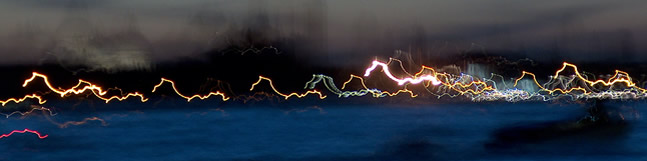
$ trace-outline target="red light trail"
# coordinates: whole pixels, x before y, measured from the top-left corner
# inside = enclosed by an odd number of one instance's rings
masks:
[[[35,134],[39,137],[37,138],[43,139],[48,137],[48,135],[43,135],[37,131],[32,130],[28,129],[23,129],[25,130],[13,130],[12,132],[5,134],[0,135],[0,139],[3,138],[8,137],[14,134],[15,133],[25,133],[27,132]]]

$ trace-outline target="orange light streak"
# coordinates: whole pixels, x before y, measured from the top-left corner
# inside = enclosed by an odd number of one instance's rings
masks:
[[[415,94],[405,86],[405,88],[392,93],[387,91],[384,91],[378,92],[375,90],[371,90],[371,89],[367,87],[363,78],[355,75],[351,74],[349,80],[345,81],[342,85],[342,90],[346,88],[346,85],[355,79],[359,79],[362,86],[364,90],[371,93],[373,96],[374,97],[380,97],[384,95],[393,96],[397,95],[400,93],[409,93],[410,95],[410,97],[414,98],[418,96],[419,95]]]
[[[352,80],[356,78],[360,80],[361,85],[366,89],[368,89],[368,88],[365,84],[363,78],[355,75],[351,74],[349,80],[346,81],[342,84],[342,88],[340,89],[345,89],[346,85],[352,81]]]
[[[198,94],[191,96],[190,97],[182,94],[178,91],[175,85],[175,82],[171,80],[165,78],[161,78],[161,82],[159,84],[155,85],[152,91],[153,92],[155,92],[159,86],[160,87],[164,82],[168,82],[171,83],[171,87],[172,87],[176,94],[185,99],[189,102],[193,99],[196,98],[203,100],[212,96],[221,96],[223,101],[226,101],[230,99],[229,97],[225,96],[225,94],[220,92],[221,91],[211,92],[208,94],[203,96]]]
[[[24,101],[29,98],[32,99],[37,99],[39,104],[43,104],[47,101],[41,98],[43,97],[36,95],[38,94],[30,94],[32,95],[27,95],[22,98],[16,99],[18,98],[10,98],[6,100],[0,100],[0,105],[1,103],[3,107],[4,106],[8,103],[11,102],[17,103],[20,103]]]
[[[52,91],[58,93],[62,98],[66,95],[71,93],[75,94],[79,94],[85,92],[86,90],[90,90],[96,94],[101,95],[105,95],[107,91],[102,91],[104,90],[100,87],[95,85],[89,82],[79,79],[79,83],[71,88],[66,90],[59,87],[57,88],[53,87],[48,79],[49,78],[45,75],[41,74],[37,72],[33,72],[31,77],[30,78],[25,80],[22,86],[23,87],[25,87],[30,83],[37,77],[39,77],[43,79],[47,87]],[[80,84],[89,84],[80,89],[75,89],[82,85]]]
[[[557,79],[560,73],[564,71],[568,67],[573,68],[576,77],[588,84],[589,86],[593,86],[597,84],[601,84],[604,86],[611,86],[617,83],[624,83],[627,87],[632,88],[636,88],[642,92],[646,92],[646,90],[637,86],[631,79],[628,73],[619,70],[615,70],[615,74],[607,80],[600,79],[593,81],[588,79],[581,74],[578,69],[576,65],[570,63],[564,62],[561,68],[554,73],[556,74],[550,77],[553,79]],[[534,82],[539,88],[550,93],[558,92],[563,93],[569,93],[575,90],[581,91],[588,95],[592,91],[588,91],[582,87],[573,87],[567,90],[559,88],[552,89],[548,89],[541,85],[537,80],[534,74],[529,72],[523,71],[521,76],[515,80],[514,86],[516,86],[519,80],[520,80],[526,75],[531,75]],[[619,74],[624,74],[625,77],[618,77]]]
[[[145,102],[149,99],[146,98],[141,94],[137,92],[129,93],[124,96],[118,96],[104,97],[108,90],[103,90],[103,88],[94,84],[90,82],[79,79],[79,82],[74,86],[68,89],[63,89],[59,87],[57,88],[53,87],[49,81],[47,76],[43,74],[37,72],[33,72],[31,77],[25,80],[22,86],[25,87],[30,83],[37,77],[42,78],[47,87],[52,91],[59,94],[62,98],[69,94],[73,94],[77,95],[83,93],[88,90],[92,92],[96,97],[105,101],[105,103],[109,103],[110,101],[115,99],[121,101],[122,101],[130,97],[140,97],[140,102]],[[77,89],[83,84],[87,84],[83,88]]]
[[[141,102],[145,102],[148,101],[148,98],[145,98],[144,95],[139,93],[140,92],[129,93],[124,96],[112,96],[107,98],[103,96],[109,91],[103,89],[103,88],[94,84],[90,82],[79,79],[79,83],[69,89],[56,88],[49,82],[49,78],[45,75],[37,72],[32,72],[32,76],[28,79],[21,85],[26,88],[36,77],[42,78],[46,86],[52,91],[57,93],[63,97],[69,94],[75,94],[77,95],[89,90],[98,98],[105,101],[107,103],[114,99],[122,101],[130,97],[140,97]],[[83,88],[77,89],[83,84],[87,84]]]
[[[100,121],[102,126],[107,126],[108,124],[103,119],[96,117],[89,117],[91,118],[86,118],[81,121],[68,121],[62,124],[58,124],[59,127],[62,128],[66,128],[70,125],[74,125],[76,126],[84,124],[88,122],[89,121]]]
[[[128,93],[127,95],[123,96],[112,96],[108,98],[103,97],[95,94],[95,96],[96,96],[101,99],[105,101],[105,103],[109,103],[111,100],[115,99],[119,101],[123,101],[123,100],[127,99],[132,96],[133,97],[140,97],[140,101],[143,102],[149,101],[148,100],[148,98],[145,98],[144,95],[137,92],[133,92],[135,93]]]
[[[323,95],[320,91],[314,90],[306,91],[306,93],[300,94],[296,93],[284,94],[278,91],[273,84],[272,80],[266,77],[260,76],[259,75],[259,79],[254,83],[252,85],[250,89],[251,92],[255,87],[257,85],[262,81],[265,80],[269,82],[269,84],[273,91],[281,96],[283,96],[286,100],[291,97],[294,96],[301,98],[306,96],[309,94],[315,94],[319,95],[319,99],[324,99],[328,96]]]

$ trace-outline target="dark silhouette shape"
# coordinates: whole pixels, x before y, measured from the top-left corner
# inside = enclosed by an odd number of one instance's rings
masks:
[[[620,117],[616,117],[617,113],[613,112],[612,106],[609,106],[608,100],[594,100],[588,103],[588,114],[576,120],[562,120],[545,122],[511,127],[506,127],[496,130],[492,135],[493,141],[485,144],[486,149],[510,149],[527,145],[534,145],[552,141],[562,141],[566,140],[570,141],[587,142],[620,138],[630,129],[629,123]]]

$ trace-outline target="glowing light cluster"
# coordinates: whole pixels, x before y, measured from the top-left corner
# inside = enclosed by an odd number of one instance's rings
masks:
[[[450,97],[465,96],[474,101],[488,101],[503,100],[512,102],[526,100],[550,100],[564,96],[574,99],[587,98],[647,98],[647,90],[637,86],[627,72],[616,70],[614,75],[605,80],[600,79],[592,80],[581,73],[575,65],[565,62],[546,83],[542,84],[538,81],[535,74],[525,71],[521,71],[521,76],[515,79],[511,88],[507,86],[504,77],[497,75],[502,78],[498,83],[503,83],[505,87],[496,87],[497,82],[489,78],[478,78],[465,74],[456,75],[438,72],[433,68],[422,65],[418,73],[411,74],[405,70],[401,60],[390,58],[388,62],[383,62],[376,60],[372,61],[370,66],[365,70],[364,77],[369,77],[379,66],[385,76],[404,88],[396,89],[392,92],[376,88],[368,88],[365,78],[351,74],[348,80],[343,83],[341,88],[337,87],[332,77],[324,75],[313,75],[312,79],[306,83],[305,89],[309,89],[303,93],[283,93],[276,89],[272,80],[266,77],[260,76],[258,80],[252,84],[250,91],[254,90],[262,81],[267,81],[274,93],[286,100],[294,96],[301,98],[311,94],[318,95],[320,99],[325,99],[326,95],[316,89],[317,84],[323,84],[328,91],[340,97],[358,97],[370,95],[377,98],[398,95],[402,93],[408,93],[410,97],[419,97],[410,88],[421,88],[438,97],[448,96]],[[130,97],[139,97],[141,102],[145,102],[149,99],[139,92],[133,92],[119,95],[107,96],[108,90],[96,84],[80,79],[75,86],[68,88],[55,87],[50,82],[48,76],[34,71],[31,77],[25,80],[22,86],[25,87],[31,83],[37,78],[41,78],[50,91],[56,93],[61,97],[89,92],[108,103],[112,100],[122,101]],[[218,95],[224,102],[231,98],[219,91],[211,92],[204,95],[197,94],[193,95],[185,95],[178,90],[174,81],[162,77],[160,82],[153,87],[152,92],[154,93],[165,83],[169,83],[175,93],[189,102],[196,98],[203,100]],[[10,98],[6,100],[0,100],[0,104],[4,106],[9,103],[19,103],[29,99],[36,99],[40,105],[46,103],[42,96],[34,94],[18,98]],[[528,75],[540,91],[533,91],[517,89],[518,82],[522,80]],[[398,62],[402,71],[407,74],[403,77],[394,75],[389,67],[394,62]],[[235,97],[242,100],[257,100],[257,94],[269,96],[267,92],[257,92],[252,95]],[[360,87],[356,90],[345,90],[349,83],[355,80],[359,81]],[[573,69],[575,75],[567,76],[559,75],[569,67]]]
[[[615,85],[619,83],[624,84],[628,88],[633,88],[639,91],[644,93],[646,90],[637,86],[632,80],[628,73],[619,70],[615,70],[615,74],[605,81],[601,79],[595,80],[590,80],[586,77],[581,74],[578,69],[576,65],[570,63],[564,62],[561,68],[555,72],[555,75],[551,76],[551,80],[547,83],[550,83],[556,80],[559,80],[560,73],[564,71],[567,67],[571,67],[574,71],[575,75],[565,84],[570,84],[576,79],[582,81],[588,85],[588,87],[577,86],[566,89],[559,88],[549,89],[546,88],[537,81],[536,76],[532,73],[524,71],[523,72],[522,76],[515,80],[514,86],[516,86],[519,80],[520,80],[526,75],[531,75],[533,80],[538,87],[547,92],[552,93],[556,92],[565,93],[569,93],[573,91],[581,91],[589,95],[592,91],[590,89],[591,87],[599,84],[603,86],[609,87]]]
[[[306,82],[305,89],[314,89],[318,83],[323,82],[324,86],[331,92],[338,95],[338,97],[349,97],[353,96],[358,97],[366,95],[371,93],[373,97],[380,98],[380,97],[393,96],[397,95],[401,93],[409,93],[411,97],[418,97],[413,92],[405,88],[394,92],[383,91],[378,89],[374,89],[368,88],[364,82],[364,78],[351,74],[349,80],[343,83],[342,89],[340,90],[334,83],[333,78],[325,75],[319,74],[321,75],[313,75],[313,77],[310,81]],[[347,84],[348,84],[355,79],[357,79],[360,81],[362,89],[358,90],[350,91],[342,91],[344,88],[345,90]]]
[[[579,70],[576,65],[564,62],[562,66],[542,84],[534,73],[522,71],[521,76],[507,80],[503,76],[492,73],[489,78],[482,78],[459,72],[448,72],[442,68],[435,69],[421,64],[419,72],[409,73],[403,66],[403,62],[397,59],[390,58],[388,62],[373,60],[362,76],[350,74],[348,80],[342,83],[340,89],[332,77],[321,74],[313,74],[311,80],[306,82],[303,92],[281,92],[276,88],[272,79],[262,76],[258,76],[258,80],[252,84],[248,95],[228,96],[219,90],[205,94],[188,95],[181,93],[176,86],[176,82],[162,77],[160,82],[152,87],[151,93],[158,92],[159,88],[166,83],[170,84],[171,89],[180,97],[190,102],[196,98],[202,100],[219,95],[222,101],[235,100],[249,101],[280,97],[284,100],[294,97],[301,98],[311,95],[315,95],[320,99],[326,99],[328,92],[341,98],[371,96],[377,98],[389,97],[404,94],[412,98],[446,97],[454,98],[459,97],[474,101],[505,101],[509,102],[528,101],[549,101],[563,98],[572,100],[596,98],[623,99],[642,99],[647,98],[647,90],[638,86],[626,71],[615,70],[615,74],[604,79],[596,79],[594,75]],[[139,92],[124,93],[120,88],[105,88],[97,84],[80,79],[77,84],[69,88],[55,87],[46,75],[34,71],[31,77],[25,80],[22,86],[26,87],[38,78],[42,79],[45,85],[49,91],[31,94],[19,97],[0,100],[2,106],[12,103],[18,104],[23,102],[30,103],[26,100],[36,100],[38,104],[45,104],[46,100],[42,96],[55,93],[61,97],[68,97],[74,95],[91,94],[107,103],[113,100],[122,101],[131,97],[139,97],[140,102],[145,102],[149,99]],[[104,126],[108,125],[103,119],[96,117],[89,117],[79,121],[68,121],[60,124],[48,117],[56,115],[52,110],[41,106],[32,105],[30,110],[23,109],[6,114],[0,113],[8,118],[14,114],[27,115],[37,110],[50,113],[45,117],[59,127],[64,128],[74,125],[80,125],[92,121],[99,121]],[[0,138],[8,137],[15,133],[35,133],[40,139],[48,137],[32,130],[26,129],[21,131],[16,129],[10,133],[1,135]],[[321,108],[315,106],[304,109],[294,109],[285,113],[300,113],[309,110],[319,110],[320,114],[324,112]],[[254,91],[264,80],[269,86],[272,91]],[[372,74],[379,67],[387,79],[375,78]],[[372,82],[376,80],[387,80],[387,83],[395,83],[393,87],[377,87],[386,82]],[[113,95],[107,94],[112,90],[119,90],[121,94]],[[573,75],[563,75],[569,68],[573,71]],[[399,69],[391,69],[394,63],[399,63]],[[214,109],[213,111],[221,112],[224,117],[226,113],[221,109]],[[402,74],[395,74],[391,71],[402,71]],[[324,88],[318,88],[322,83]]]

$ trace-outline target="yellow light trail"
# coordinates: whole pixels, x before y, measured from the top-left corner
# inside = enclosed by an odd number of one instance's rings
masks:
[[[123,101],[123,100],[127,99],[132,96],[133,97],[140,97],[140,101],[143,102],[149,101],[148,100],[148,98],[145,98],[144,95],[137,92],[133,92],[135,93],[128,93],[127,95],[123,96],[112,96],[108,98],[103,97],[95,94],[97,97],[105,101],[105,103],[109,103],[111,100],[115,99],[119,101]]]
[[[185,99],[189,102],[193,99],[196,98],[203,100],[212,96],[221,96],[222,100],[225,101],[229,100],[230,98],[226,96],[224,95],[226,94],[219,92],[221,91],[212,92],[208,93],[208,94],[203,96],[203,95],[196,94],[192,96],[188,96],[181,94],[178,90],[175,85],[175,82],[171,80],[165,78],[161,78],[161,82],[159,84],[155,85],[152,91],[154,93],[160,86],[166,82],[170,83],[172,88],[176,94]]]
[[[3,106],[10,102],[19,103],[25,101],[27,99],[37,99],[39,104],[43,104],[47,101],[46,100],[42,99],[42,97],[36,94],[30,94],[32,95],[27,95],[21,98],[10,98],[6,100],[0,100],[0,104]]]
[[[359,79],[361,84],[363,88],[363,90],[365,90],[373,95],[373,97],[383,97],[384,95],[393,96],[397,95],[400,93],[409,93],[412,98],[416,97],[419,95],[412,93],[414,92],[408,89],[407,90],[407,86],[404,87],[404,89],[399,90],[395,92],[382,91],[378,90],[373,90],[367,87],[363,78],[355,75],[351,74],[349,79],[342,84],[342,88],[340,89],[345,89],[348,83],[355,79]]]
[[[64,123],[60,124],[61,123],[52,122],[59,126],[59,128],[66,128],[70,125],[74,125],[76,126],[80,125],[85,124],[89,121],[100,121],[102,126],[107,126],[108,124],[103,119],[96,117],[88,117],[90,118],[86,118],[81,121],[68,121]],[[49,120],[52,121],[54,120]]]
[[[579,71],[577,66],[570,63],[564,62],[561,68],[554,73],[556,74],[550,77],[553,79],[557,79],[560,73],[564,71],[567,67],[571,67],[575,72],[575,76],[586,83],[590,86],[595,86],[593,85],[601,84],[604,86],[611,86],[617,83],[623,83],[629,88],[634,88],[644,93],[646,90],[637,86],[634,82],[632,82],[631,78],[628,73],[619,70],[615,70],[615,74],[607,80],[600,79],[593,81],[588,79],[582,75]],[[537,80],[535,74],[525,71],[523,71],[521,76],[515,80],[514,87],[516,87],[518,81],[522,79],[527,75],[531,75],[534,82],[541,90],[546,91],[550,93],[559,92],[564,94],[569,93],[576,90],[584,92],[584,94],[589,94],[593,91],[588,91],[584,88],[580,86],[567,89],[556,88],[554,89],[548,89],[541,85]],[[618,78],[618,74],[624,74],[626,78],[622,77]]]
[[[105,95],[107,91],[103,91],[103,89],[102,88],[91,83],[80,79],[79,80],[78,84],[69,89],[65,90],[66,89],[61,89],[60,87],[56,88],[52,86],[47,76],[43,74],[41,74],[37,72],[33,72],[31,77],[25,80],[22,86],[23,87],[25,87],[30,83],[37,77],[42,78],[47,87],[52,91],[58,93],[62,98],[66,95],[71,93],[75,94],[79,94],[85,92],[86,90],[90,90],[96,94],[101,95]],[[84,84],[89,84],[85,86],[81,89],[75,89]]]
[[[293,96],[301,98],[311,94],[318,95],[320,100],[328,97],[321,92],[314,89],[317,83],[322,82],[329,91],[341,97],[356,96],[363,96],[370,93],[374,97],[394,96],[403,93],[407,93],[412,97],[419,96],[407,87],[411,85],[421,84],[428,92],[439,97],[447,95],[451,97],[464,95],[475,100],[491,100],[495,98],[529,98],[537,96],[535,91],[508,91],[504,89],[497,89],[496,82],[485,78],[480,79],[466,74],[456,75],[438,72],[433,68],[422,65],[417,73],[411,74],[403,67],[403,63],[397,59],[390,58],[387,63],[374,60],[363,76],[368,77],[379,66],[385,75],[404,88],[394,92],[384,91],[374,88],[369,88],[364,77],[351,74],[347,81],[343,82],[341,89],[337,89],[331,77],[323,75],[313,75],[313,80],[306,82],[306,89],[313,89],[302,93],[283,93],[276,89],[271,79],[262,76],[251,86],[250,91],[263,81],[267,81],[274,92],[286,100]],[[623,92],[627,94],[635,93],[640,98],[647,97],[647,90],[639,87],[632,80],[628,73],[615,69],[615,74],[607,79],[590,80],[586,75],[581,74],[576,65],[564,62],[562,67],[555,72],[547,83],[541,84],[533,73],[523,71],[521,76],[515,79],[513,87],[517,86],[520,80],[530,77],[541,91],[545,91],[549,94],[540,94],[544,100],[551,99],[546,96],[560,97],[552,94],[570,94],[571,98],[608,97],[619,98],[625,96],[613,91],[625,88]],[[149,99],[139,92],[125,93],[118,88],[104,88],[91,82],[79,79],[77,84],[67,89],[53,86],[48,76],[34,71],[31,77],[25,80],[22,86],[26,87],[38,78],[42,79],[48,89],[62,97],[82,94],[89,91],[98,98],[108,103],[113,100],[122,101],[131,97],[139,97],[141,102],[145,102]],[[185,95],[178,90],[174,81],[162,77],[160,82],[153,87],[152,92],[156,92],[165,83],[170,83],[173,90],[176,94],[190,102],[196,98],[203,100],[215,96],[220,96],[223,101],[231,99],[220,91],[211,92],[205,95],[198,94],[192,95]],[[5,106],[9,103],[19,103],[29,99],[36,99],[40,105],[47,101],[37,94],[30,94],[23,97],[11,98],[4,100],[0,100],[0,105]],[[393,75],[389,66],[393,61],[401,63],[399,65],[407,76],[400,78]],[[356,78],[362,87],[353,91],[342,91]],[[570,78],[559,75],[568,68],[574,69],[574,74]],[[120,90],[121,94],[106,96],[109,90]],[[243,98],[245,103],[250,98],[256,99],[255,94],[246,98],[239,95],[233,99]],[[609,89],[596,90],[601,86],[608,87]],[[430,91],[432,85],[436,91]],[[622,88],[616,88],[619,83]]]
[[[363,78],[355,75],[351,74],[349,80],[345,81],[342,85],[342,88],[340,89],[345,89],[347,84],[349,83],[354,79],[359,79],[361,84],[364,89],[368,89],[368,88],[365,83]]]
[[[273,84],[272,80],[266,77],[260,76],[259,75],[259,79],[254,83],[252,85],[250,89],[250,91],[254,90],[255,86],[259,84],[261,81],[265,80],[269,82],[269,84],[273,91],[281,96],[283,96],[286,100],[291,97],[294,96],[301,98],[306,96],[309,94],[317,94],[319,97],[319,99],[324,99],[328,96],[323,95],[320,91],[314,90],[306,91],[306,93],[300,94],[293,92],[294,93],[284,94],[282,93],[277,90]]]
[[[105,101],[105,103],[109,103],[110,101],[115,99],[121,101],[126,99],[130,97],[140,97],[140,102],[146,102],[148,99],[144,97],[144,95],[140,93],[136,92],[132,93],[129,93],[124,96],[112,96],[107,98],[103,96],[107,93],[107,90],[103,90],[103,88],[94,84],[90,82],[79,79],[79,82],[74,86],[68,89],[56,88],[52,86],[47,76],[43,74],[37,72],[33,72],[31,77],[25,80],[22,86],[25,87],[31,83],[34,79],[38,77],[42,79],[47,87],[52,91],[59,94],[62,98],[69,94],[73,94],[77,95],[83,93],[89,89],[96,97]],[[83,84],[87,84],[83,88],[77,89]]]

